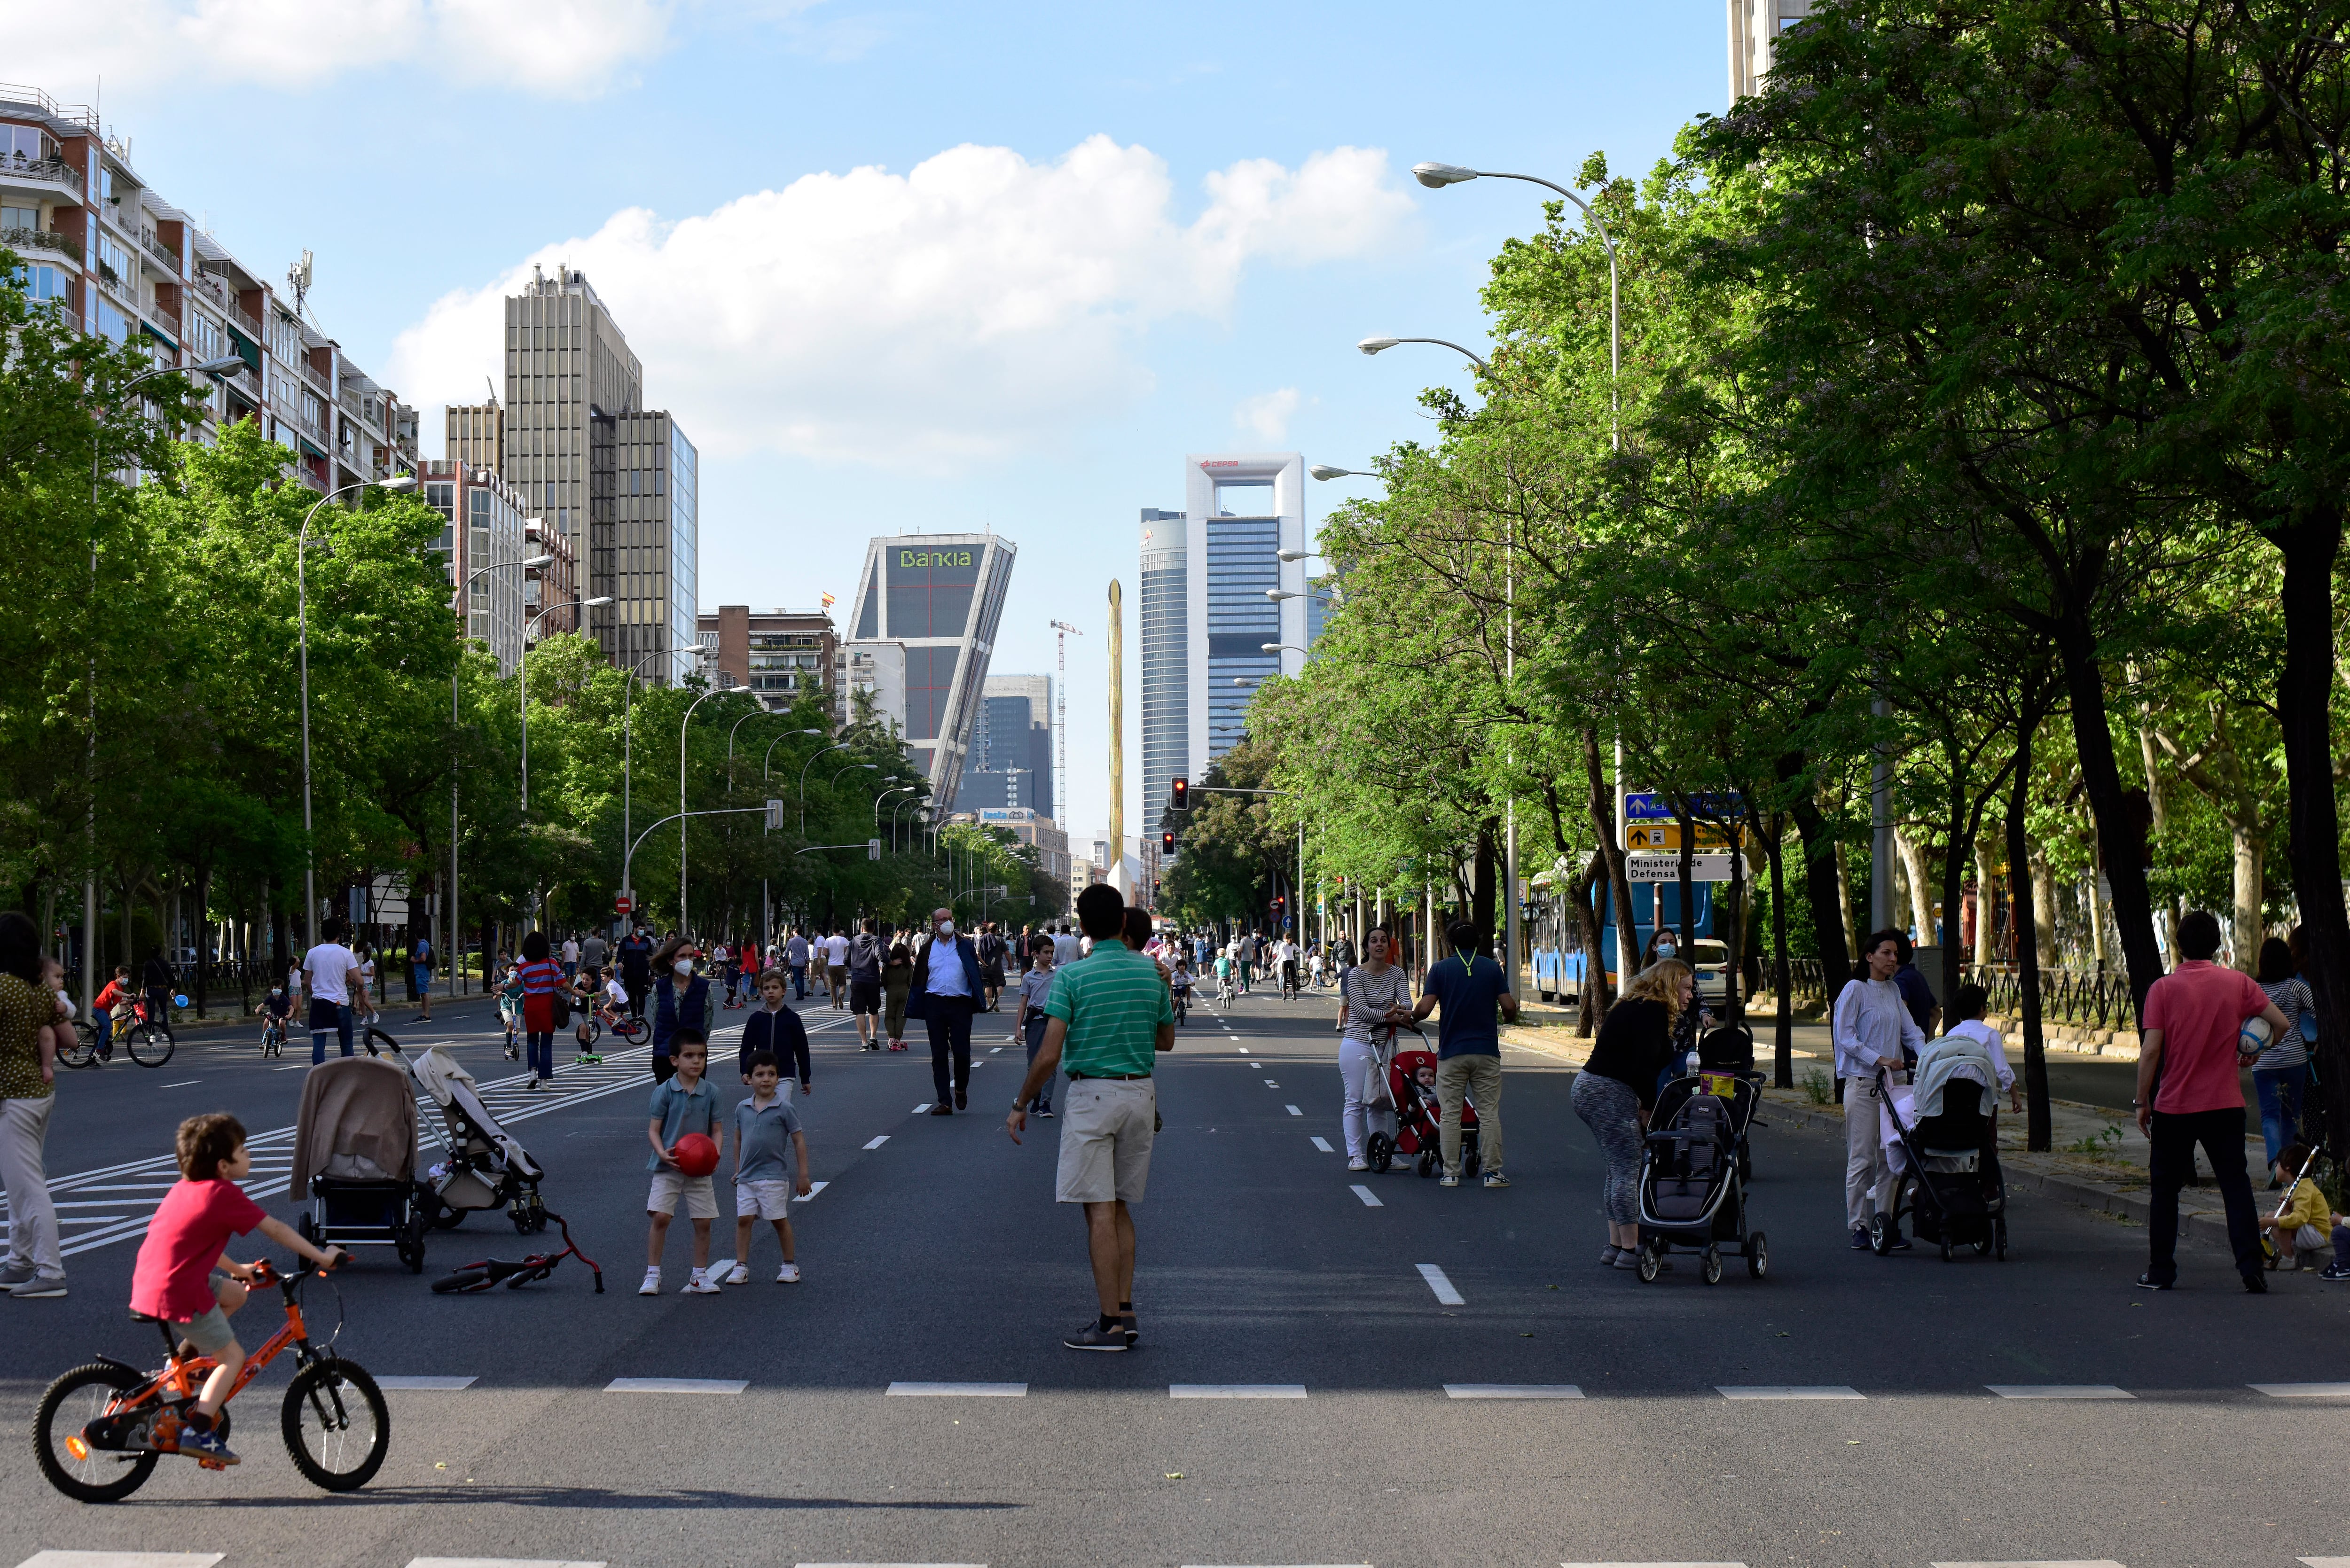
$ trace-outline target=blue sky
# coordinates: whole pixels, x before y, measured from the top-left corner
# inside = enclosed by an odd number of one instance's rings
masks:
[[[1087,628],[1071,649],[1068,825],[1079,839],[1107,821],[1104,596],[1113,575],[1134,589],[1138,507],[1180,507],[1186,452],[1290,450],[1347,467],[1423,429],[1414,393],[1457,375],[1442,350],[1402,348],[1366,360],[1351,345],[1370,333],[1479,339],[1485,259],[1540,221],[1535,188],[1499,182],[1422,192],[1408,168],[1427,158],[1566,178],[1596,149],[1618,170],[1646,170],[1690,118],[1724,107],[1727,46],[1720,0],[1513,5],[874,5],[676,0],[93,0],[16,21],[9,74],[70,102],[96,99],[143,176],[265,274],[316,252],[315,315],[359,362],[424,409],[434,455],[442,401],[477,397],[496,357],[493,302],[535,258],[585,266],[645,362],[648,403],[673,409],[703,452],[701,601],[802,605],[849,591],[869,534],[993,528],[1021,546],[993,669],[1049,672],[1055,617]],[[1137,826],[1139,735],[1128,735],[1128,826]],[[1313,515],[1349,492],[1316,486]]]

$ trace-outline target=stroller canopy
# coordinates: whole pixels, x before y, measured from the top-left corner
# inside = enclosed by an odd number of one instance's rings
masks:
[[[305,1080],[287,1191],[288,1198],[306,1199],[313,1175],[356,1180],[410,1180],[412,1177],[419,1122],[410,1079],[392,1064],[369,1056],[332,1060],[311,1069]]]
[[[453,1140],[461,1145],[478,1138],[503,1166],[531,1181],[542,1179],[544,1171],[523,1147],[498,1122],[481,1099],[473,1075],[437,1046],[420,1053],[412,1061],[412,1075],[451,1119]]]

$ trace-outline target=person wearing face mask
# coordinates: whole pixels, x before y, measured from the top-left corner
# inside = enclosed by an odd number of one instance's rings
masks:
[[[931,1045],[935,1095],[930,1115],[944,1116],[967,1107],[967,1091],[971,1069],[971,1033],[972,1013],[983,996],[983,976],[972,939],[959,935],[950,909],[933,910],[931,933],[915,954],[908,1014],[924,1021]]]
[[[671,1038],[681,1026],[698,1032],[706,1042],[715,1023],[716,998],[707,977],[696,972],[697,948],[681,937],[663,945],[653,961],[661,974],[654,988],[651,1070],[657,1085],[667,1081],[675,1072],[671,1052]]]

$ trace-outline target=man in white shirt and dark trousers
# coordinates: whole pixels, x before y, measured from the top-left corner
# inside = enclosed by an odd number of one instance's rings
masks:
[[[325,1040],[329,1032],[338,1034],[341,1056],[353,1056],[353,1032],[352,987],[360,976],[359,963],[350,950],[340,943],[346,928],[339,918],[330,917],[319,927],[322,941],[305,956],[302,967],[303,990],[309,999],[308,1025],[313,1044],[313,1065],[325,1061]]]
[[[1871,1215],[1883,1214],[1891,1224],[1896,1179],[1881,1143],[1878,1068],[1896,1073],[1905,1066],[1904,1044],[1915,1051],[1923,1049],[1924,1037],[1893,979],[1900,962],[1901,933],[1887,929],[1869,935],[1862,952],[1867,978],[1850,981],[1838,994],[1832,1018],[1835,1071],[1845,1083],[1845,1114],[1847,1137],[1846,1203],[1852,1250],[1869,1251]],[[1889,1250],[1907,1251],[1912,1244],[1894,1231]]]
[[[972,1013],[983,996],[981,971],[971,938],[958,935],[951,910],[942,908],[933,911],[931,935],[915,953],[908,1014],[924,1021],[931,1046],[936,1098],[928,1114],[945,1116],[966,1107],[971,1069],[971,1033]]]

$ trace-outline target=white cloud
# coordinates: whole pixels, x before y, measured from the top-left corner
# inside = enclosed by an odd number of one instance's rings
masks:
[[[494,81],[525,92],[558,96],[592,96],[625,70],[668,47],[681,0],[84,0],[77,5],[27,6],[9,21],[9,74],[65,99],[88,96],[102,78],[112,90],[165,84],[248,85],[296,92],[322,88],[347,74],[393,66],[422,66],[467,82]]]
[[[1290,421],[1300,405],[1300,395],[1297,388],[1288,387],[1243,400],[1234,411],[1234,426],[1269,443],[1278,443],[1285,440]]]
[[[946,469],[1049,442],[1149,389],[1150,376],[1132,352],[1139,336],[1160,319],[1221,313],[1252,263],[1308,265],[1389,250],[1409,232],[1414,206],[1388,175],[1384,151],[1343,148],[1309,156],[1295,171],[1254,160],[1208,176],[1204,210],[1182,223],[1165,164],[1149,151],[1096,135],[1051,162],[1032,162],[1006,148],[963,145],[935,154],[903,175],[871,167],[808,176],[671,223],[640,208],[617,213],[594,234],[546,246],[482,288],[447,295],[398,340],[388,373],[404,398],[426,409],[478,399],[485,373],[500,379],[501,300],[529,276],[533,263],[583,271],[644,362],[648,402],[676,410],[693,440],[721,455],[760,451]]]

